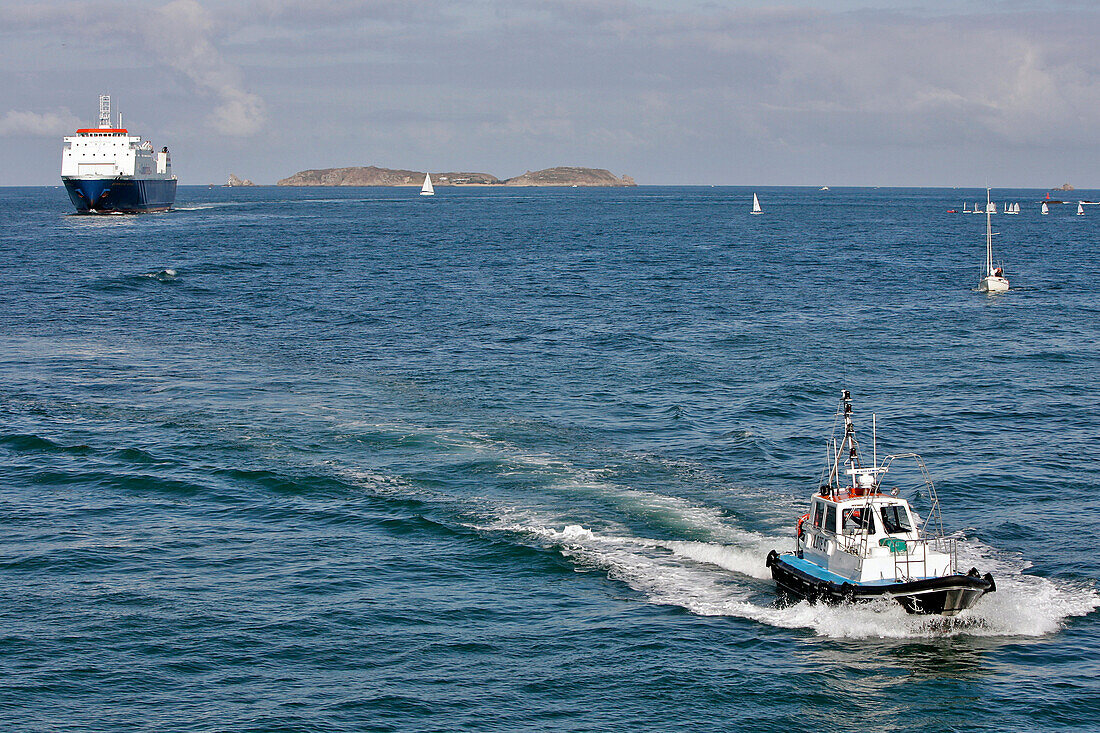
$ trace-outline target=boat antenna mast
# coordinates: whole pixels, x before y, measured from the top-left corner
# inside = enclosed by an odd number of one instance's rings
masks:
[[[841,407],[843,414],[845,430],[844,437],[841,443],[841,449],[846,443],[848,447],[848,456],[845,462],[849,465],[850,469],[858,469],[862,468],[859,452],[859,447],[855,435],[854,424],[852,420],[852,408],[850,392],[842,389]],[[853,487],[855,484],[855,476],[853,472]],[[840,488],[838,475],[838,489]]]
[[[994,275],[992,256],[992,237],[991,222],[990,189],[991,188],[987,187],[987,203],[986,207],[987,225],[987,230],[986,235],[987,243],[986,276],[988,277]]]
[[[98,127],[104,129],[111,128],[111,106],[110,95],[99,95],[99,122]]]
[[[852,419],[852,408],[850,390],[844,389],[842,393],[834,421],[833,435],[827,445],[827,465],[822,474],[822,479],[819,483],[821,495],[841,493],[841,464],[849,465],[853,469],[862,468],[859,453],[859,448]],[[844,422],[844,432],[838,444],[836,436],[838,424],[842,417]],[[839,458],[846,448],[848,454],[844,459]]]

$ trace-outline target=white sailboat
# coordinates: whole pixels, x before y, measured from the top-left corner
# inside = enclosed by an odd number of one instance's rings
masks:
[[[434,195],[434,188],[429,173],[426,173],[425,178],[420,193],[421,196],[430,196]]]
[[[1079,216],[1084,216],[1085,213],[1083,207],[1082,203],[1079,202],[1076,214]]]
[[[996,204],[993,202],[987,200],[986,209],[987,214],[993,214],[997,213]]]
[[[1013,209],[1013,213],[1016,214],[1020,214],[1021,212],[1020,205],[1018,202],[1014,204]]]
[[[1001,292],[1009,290],[1009,282],[1004,276],[1003,269],[999,267],[994,268],[993,263],[992,251],[991,208],[988,203],[989,199],[989,189],[987,189],[987,210],[986,253],[985,276],[979,281],[979,292]]]
[[[1041,212],[1044,216],[1045,215],[1049,214],[1049,208],[1046,202],[1043,202],[1041,208]]]
[[[962,209],[962,213],[971,213],[969,208],[967,207],[970,205],[964,202]]]
[[[761,214],[762,210],[756,193],[754,191],[753,197],[752,214]]]

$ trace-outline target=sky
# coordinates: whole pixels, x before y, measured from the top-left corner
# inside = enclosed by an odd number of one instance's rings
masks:
[[[488,172],[503,178],[561,164],[605,168],[650,185],[984,186],[1046,188],[1068,182],[1080,188],[1100,188],[1100,4],[1094,0],[954,0],[794,0],[787,2],[733,0],[110,0],[0,0],[0,185],[57,185],[63,136],[96,123],[99,93],[110,94],[128,129],[172,150],[174,169],[182,184],[221,183],[231,174],[269,184],[302,169],[366,165],[419,170]]]

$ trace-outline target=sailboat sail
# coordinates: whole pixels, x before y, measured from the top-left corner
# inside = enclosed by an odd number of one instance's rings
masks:
[[[1049,208],[1046,202],[1044,201],[1041,208],[1041,213],[1044,215],[1049,214]]]
[[[1076,214],[1077,213],[1078,216],[1083,216],[1085,212],[1084,213],[1083,205],[1079,202]]]
[[[434,188],[432,182],[430,178],[430,174],[426,173],[425,178],[420,194],[423,196],[427,196],[434,195]]]
[[[988,277],[994,274],[992,255],[992,241],[991,220],[990,215],[992,211],[987,203],[987,230],[986,234],[987,244],[986,271],[986,276]]]
[[[1013,213],[1015,214],[1019,214],[1020,212],[1020,205],[1018,202],[1014,204],[1013,209]]]
[[[756,193],[754,193],[753,195],[752,214],[761,214],[762,210]]]

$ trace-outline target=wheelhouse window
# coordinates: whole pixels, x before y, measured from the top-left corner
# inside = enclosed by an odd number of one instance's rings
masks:
[[[886,506],[881,508],[881,513],[885,533],[892,534],[907,533],[912,531],[912,526],[909,518],[908,513],[904,507],[899,505]]]
[[[825,510],[825,504],[819,501],[814,503],[814,507],[813,526],[817,528],[821,527],[823,522]]]
[[[825,529],[830,532],[836,533],[837,529],[837,510],[836,505],[828,504],[825,522]]]
[[[853,534],[865,531],[869,534],[875,534],[875,525],[873,513],[873,509],[869,507],[858,507],[844,510],[842,514],[842,529],[845,534]]]

